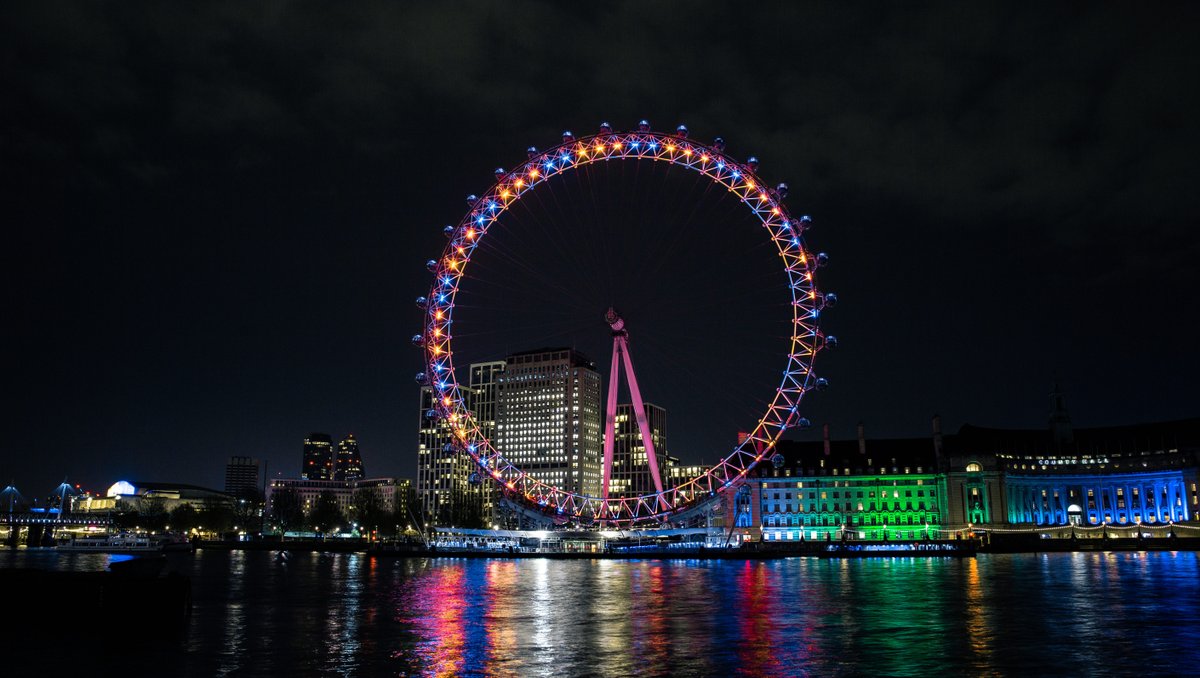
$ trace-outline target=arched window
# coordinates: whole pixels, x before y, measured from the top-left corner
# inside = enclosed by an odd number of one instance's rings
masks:
[[[966,472],[971,473],[977,473],[983,471],[982,465],[977,462],[972,462],[966,465]]]

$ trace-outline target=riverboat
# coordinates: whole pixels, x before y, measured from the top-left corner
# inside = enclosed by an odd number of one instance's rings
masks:
[[[161,553],[171,551],[184,551],[192,549],[190,543],[179,535],[154,535],[121,533],[119,534],[74,537],[69,541],[58,545],[56,550],[68,552],[116,553],[120,554]]]
[[[914,557],[924,558],[937,557],[975,557],[977,549],[976,540],[925,540],[923,541],[891,542],[872,542],[852,541],[823,544],[810,551],[809,555],[814,555],[824,558]]]

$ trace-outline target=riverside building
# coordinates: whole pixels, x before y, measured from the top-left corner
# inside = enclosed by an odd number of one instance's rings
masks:
[[[88,494],[72,497],[71,511],[83,513],[112,513],[141,510],[147,500],[158,502],[163,510],[169,512],[183,504],[188,504],[198,510],[203,509],[207,503],[215,502],[222,503],[232,502],[235,498],[229,494],[206,488],[189,484],[168,482],[128,481],[121,480],[110,486],[103,497]]]
[[[266,509],[269,515],[274,507],[274,498],[280,492],[286,489],[294,490],[299,497],[303,511],[307,516],[322,493],[329,492],[336,498],[338,505],[344,516],[349,516],[352,508],[355,493],[361,490],[372,490],[376,492],[381,501],[382,509],[397,516],[397,520],[402,520],[401,526],[411,521],[405,516],[408,512],[408,498],[411,487],[411,480],[404,478],[381,477],[346,480],[318,479],[287,479],[279,478],[271,480],[267,486]]]
[[[1200,422],[1196,419],[1142,425],[1081,429],[1064,440],[1049,439],[1038,431],[1000,430],[968,426],[959,431],[957,442],[973,452],[964,472],[952,474],[963,485],[965,518],[972,523],[989,523],[1001,520],[1013,525],[1048,526],[1060,525],[1099,526],[1159,525],[1196,520],[1200,508],[1197,445]],[[984,490],[988,476],[1002,478],[998,493],[995,483]]]
[[[942,435],[940,417],[934,417],[931,438],[868,440],[860,424],[856,440],[830,440],[827,425],[822,441],[780,441],[771,460],[761,463],[743,485],[732,508],[739,538],[781,542],[817,539],[898,539],[944,538],[958,532],[974,530],[1030,531],[1062,527],[1128,529],[1200,525],[1200,418],[1142,424],[1073,429],[1056,389],[1048,428],[1036,429],[1002,429],[963,425],[956,434]]]
[[[999,429],[966,425],[946,441],[948,483],[951,494],[949,521],[971,525],[1001,525],[1022,528],[1063,526],[1128,528],[1196,521],[1200,508],[1200,418],[1161,422],[1074,429],[1062,395],[1056,384],[1050,395],[1051,405],[1047,428],[1027,430]],[[935,425],[935,440],[942,438]]]
[[[645,445],[641,436],[633,404],[618,404],[615,415],[614,432],[613,463],[611,472],[609,496],[617,498],[650,494],[656,491],[654,486]],[[666,410],[651,403],[643,403],[659,468],[659,475],[664,481],[664,489],[670,489],[668,470],[672,465],[667,452]]]
[[[535,479],[565,490],[589,496],[599,496],[601,479],[602,428],[601,377],[593,362],[580,353],[569,348],[548,348],[513,354],[507,357],[505,370],[499,378],[499,397],[497,406],[496,433],[497,446],[508,460]]]
[[[776,449],[776,462],[769,462],[750,483],[749,520],[741,518],[740,525],[758,523],[764,541],[789,541],[850,538],[869,539],[914,539],[937,536],[945,521],[944,502],[947,494],[945,473],[941,473],[934,448],[929,439],[902,439],[867,441],[860,424],[858,440],[830,441],[826,425],[824,440],[812,442],[781,441]]]

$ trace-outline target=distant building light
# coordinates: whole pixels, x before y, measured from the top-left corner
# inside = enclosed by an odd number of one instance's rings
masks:
[[[132,495],[136,495],[136,488],[128,482],[122,480],[112,485],[107,491],[106,496],[109,497],[114,497]]]

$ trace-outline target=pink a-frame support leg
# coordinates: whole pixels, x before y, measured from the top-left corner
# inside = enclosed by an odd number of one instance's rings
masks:
[[[604,502],[603,512],[607,514],[607,500],[609,496],[615,439],[615,419],[616,413],[620,363],[624,363],[625,373],[631,392],[636,419],[646,452],[652,479],[659,497],[659,502],[664,510],[671,508],[662,493],[663,487],[652,437],[628,347],[627,333],[624,329],[624,322],[613,309],[609,309],[606,319],[613,328],[613,349],[608,390],[605,425],[604,456],[602,474],[602,498]]]
[[[618,377],[621,357],[620,351],[619,336],[614,336],[614,341],[607,397],[607,401],[603,451],[602,482],[602,498],[604,502],[602,513],[607,514],[607,502],[609,494],[614,451],[615,421],[619,381]]]
[[[634,371],[631,355],[628,348],[626,337],[618,337],[624,356],[625,370],[631,393],[637,421],[647,455],[648,463],[656,492],[660,494],[659,499],[664,509],[670,508],[662,494],[663,487],[651,433],[644,405]]]

